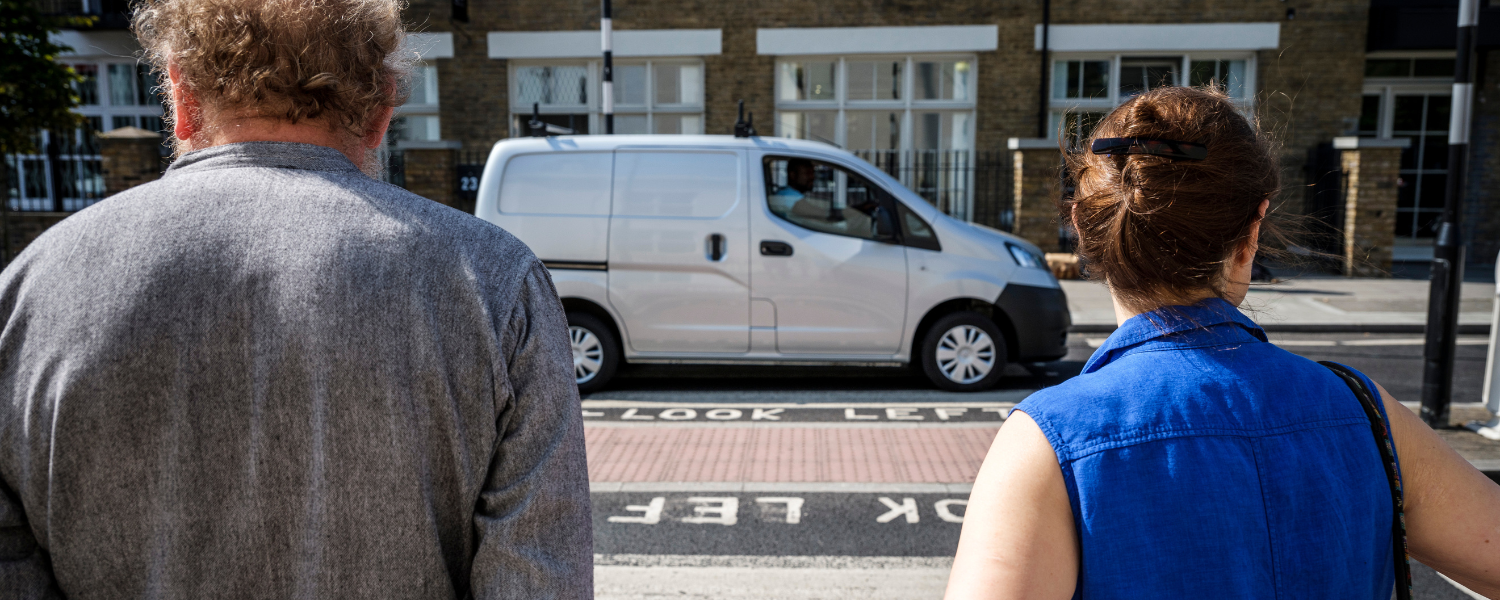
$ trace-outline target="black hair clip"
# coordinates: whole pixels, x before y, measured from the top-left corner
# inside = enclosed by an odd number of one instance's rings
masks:
[[[1160,139],[1138,138],[1102,138],[1093,141],[1091,149],[1093,154],[1134,154],[1160,156],[1174,159],[1203,160],[1207,155],[1206,146],[1198,143]]]

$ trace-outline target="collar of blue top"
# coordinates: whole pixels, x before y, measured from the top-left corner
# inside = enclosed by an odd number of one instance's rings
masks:
[[[1190,306],[1177,306],[1165,307],[1132,317],[1115,330],[1087,362],[1082,372],[1091,373],[1122,356],[1128,351],[1154,340],[1159,340],[1180,347],[1255,341],[1268,342],[1264,330],[1229,303],[1219,298],[1212,298]]]

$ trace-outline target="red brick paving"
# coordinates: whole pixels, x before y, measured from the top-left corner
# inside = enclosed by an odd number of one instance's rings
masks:
[[[590,480],[597,482],[819,482],[882,483],[972,483],[998,428],[839,428],[799,427],[755,428],[747,427],[691,428],[667,427],[586,427],[586,435]]]

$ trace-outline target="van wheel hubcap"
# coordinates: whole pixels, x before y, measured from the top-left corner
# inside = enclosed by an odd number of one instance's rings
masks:
[[[972,384],[985,378],[995,366],[995,347],[993,338],[982,330],[971,325],[959,325],[947,331],[938,342],[935,354],[938,368],[951,381],[961,384]]]
[[[569,327],[576,381],[579,384],[585,383],[597,375],[602,365],[602,345],[598,337],[589,330],[582,327],[572,326]]]

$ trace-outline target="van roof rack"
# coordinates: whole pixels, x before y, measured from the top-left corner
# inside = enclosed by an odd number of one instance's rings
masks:
[[[748,122],[746,119],[746,114],[744,108],[744,102],[742,99],[738,101],[738,115],[737,120],[734,125],[734,137],[739,138],[744,138],[753,137],[758,135],[753,126],[753,112],[750,113]]]

